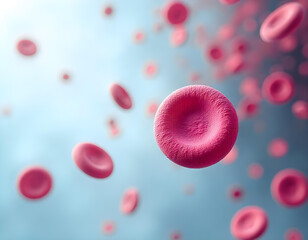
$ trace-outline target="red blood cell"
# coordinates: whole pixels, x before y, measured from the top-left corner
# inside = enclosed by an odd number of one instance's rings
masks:
[[[302,233],[298,230],[296,229],[290,229],[286,231],[284,239],[287,240],[304,240]]]
[[[234,237],[238,239],[245,240],[253,240],[258,238],[262,235],[263,235],[267,228],[268,224],[268,218],[266,212],[261,208],[257,206],[248,206],[243,208],[236,213],[232,219],[231,224],[231,232]]]
[[[288,36],[284,38],[280,40],[282,41],[279,41],[279,47],[281,51],[286,52],[290,52],[296,49],[298,42],[297,43],[297,38],[295,36],[291,35]]]
[[[227,40],[231,38],[234,34],[235,31],[233,26],[231,24],[228,24],[224,25],[220,27],[218,32],[218,36],[220,40]]]
[[[228,194],[231,200],[236,201],[238,201],[242,199],[244,194],[244,190],[241,187],[237,186],[233,186],[228,190]]]
[[[238,150],[236,146],[233,146],[233,147],[229,153],[223,158],[222,163],[227,164],[231,164],[237,159],[238,155]]]
[[[113,8],[111,6],[107,6],[103,9],[103,13],[107,16],[109,16],[113,14]]]
[[[255,100],[255,101],[259,101],[261,98],[261,92],[260,92],[258,80],[257,80],[254,78],[248,77],[250,78],[245,78],[242,82],[240,86],[240,90],[241,94],[245,96]]]
[[[125,109],[130,109],[132,106],[132,101],[130,96],[126,90],[120,85],[116,83],[112,83],[110,86],[110,91],[111,95],[116,103],[122,108]]]
[[[209,60],[215,62],[217,62],[223,59],[224,57],[224,51],[220,45],[216,44],[209,46],[206,50],[206,55]]]
[[[116,225],[114,221],[108,220],[109,221],[105,221],[102,225],[102,230],[103,234],[108,235],[110,235],[114,233],[116,229]]]
[[[273,179],[271,185],[271,192],[273,197],[278,203],[283,205],[287,207],[296,207],[301,205],[305,203],[307,199],[308,191],[307,180],[305,175],[301,172],[297,170],[293,169],[286,169],[277,173]]]
[[[302,20],[304,15],[304,10],[303,6],[299,3],[295,2],[290,2],[281,6],[269,15],[264,21],[261,27],[260,31],[260,35],[263,41],[267,42],[271,42],[279,40],[285,37],[290,34],[298,27]]]
[[[107,152],[98,146],[91,143],[78,143],[74,148],[72,152],[72,156],[75,163],[84,173],[92,177],[97,178],[106,178],[110,176],[113,170],[113,162],[111,158]]]
[[[300,100],[301,101],[296,101],[292,106],[292,111],[295,116],[300,119],[308,119],[308,102]]]
[[[259,103],[254,99],[249,98],[245,98],[241,100],[238,107],[238,111],[245,117],[253,117],[257,115],[259,111]]]
[[[299,66],[298,71],[300,75],[304,76],[308,76],[308,61],[304,62],[302,62]]]
[[[47,195],[50,191],[52,187],[52,178],[49,172],[45,169],[41,167],[37,166],[33,166],[25,169],[19,174],[17,181],[17,187],[20,193],[25,197],[31,199],[38,199],[42,198]]]
[[[129,188],[131,189],[126,190],[122,198],[120,205],[120,211],[125,214],[130,214],[135,211],[136,208],[138,204],[139,200],[139,195],[138,190],[134,188]]]
[[[288,151],[288,145],[287,141],[281,138],[279,138],[272,140],[269,144],[268,149],[269,155],[273,157],[278,158],[282,157],[286,155]]]
[[[152,116],[154,116],[158,108],[159,104],[156,102],[150,102],[147,106],[146,111],[147,115]]]
[[[118,125],[114,119],[111,119],[108,121],[109,133],[111,137],[115,137],[119,135],[120,131],[120,129]]]
[[[263,176],[263,171],[264,171],[262,166],[261,165],[257,163],[254,163],[250,165],[248,169],[248,175],[253,179],[258,179]]]
[[[197,83],[201,81],[201,77],[199,73],[195,72],[193,74],[192,72],[189,76],[189,82],[193,83]]]
[[[264,98],[268,101],[273,104],[283,104],[287,102],[293,97],[295,89],[294,82],[293,78],[288,74],[283,72],[276,72],[272,73],[264,80],[262,88],[262,93]]]
[[[37,51],[37,48],[34,42],[30,40],[26,39],[22,39],[24,40],[20,40],[17,44],[17,46],[16,46],[19,53],[25,56],[30,56],[34,55]]]
[[[222,4],[231,5],[236,3],[240,1],[238,0],[220,0],[220,1]]]
[[[181,240],[182,238],[180,233],[178,232],[174,232],[170,234],[170,240]]]
[[[181,25],[178,26],[177,25],[171,33],[170,40],[170,44],[175,47],[176,47],[180,46],[184,44],[187,38],[187,32],[185,27]]]
[[[189,11],[186,5],[183,3],[179,1],[172,1],[165,6],[164,11],[165,17],[168,23],[172,24],[173,25],[183,24],[187,19],[189,14]]]
[[[145,40],[145,34],[142,30],[138,30],[134,35],[133,40],[135,43],[139,44],[144,42]]]
[[[248,42],[246,40],[239,38],[237,39],[233,42],[233,51],[236,52],[240,53],[244,53],[248,51]]]
[[[156,63],[154,62],[149,62],[145,64],[144,69],[144,74],[148,77],[152,77],[156,75],[158,70],[158,67]]]
[[[197,25],[195,38],[196,45],[201,46],[203,47],[206,41],[207,36],[205,27],[202,25],[198,26]]]
[[[202,85],[193,85],[178,89],[167,97],[159,107],[155,117],[154,126],[155,137],[159,147],[168,158],[179,165],[190,168],[201,168],[210,166],[216,163],[225,157],[232,148],[237,137],[238,129],[238,121],[235,109],[230,101],[220,92],[212,88]]]
[[[240,72],[244,69],[245,65],[244,59],[242,54],[240,53],[234,53],[228,58],[225,64],[225,70],[230,74],[236,74]]]

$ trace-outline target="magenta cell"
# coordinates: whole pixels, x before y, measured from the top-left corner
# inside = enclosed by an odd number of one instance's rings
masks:
[[[212,88],[201,85],[194,85],[181,88],[170,94],[162,103],[158,109],[155,117],[154,126],[155,137],[159,147],[166,156],[172,161],[179,165],[190,168],[201,168],[210,166],[218,162],[226,156],[232,148],[236,140],[238,131],[238,121],[235,109],[230,101],[220,92]]]
[[[305,203],[307,199],[308,190],[307,179],[305,175],[301,172],[297,170],[293,169],[286,169],[277,173],[274,177],[271,184],[271,192],[274,199],[280,204],[286,207],[296,207],[301,205]]]
[[[186,42],[187,38],[187,33],[186,28],[182,25],[178,25],[180,26],[175,26],[172,32],[171,33],[170,38],[170,42],[171,46],[178,47],[182,45]]]
[[[94,144],[85,142],[86,143],[80,143],[76,145],[73,149],[72,154],[73,159],[78,168],[88,175],[95,178],[106,178],[110,176],[113,171],[113,162],[111,158],[107,152],[98,146]]]
[[[212,44],[214,45],[210,45],[206,50],[206,56],[210,61],[215,62],[221,61],[224,57],[224,51],[221,45],[217,44]]]
[[[53,184],[52,178],[49,172],[45,168],[38,166],[33,166],[25,169],[20,173],[17,179],[17,187],[19,192],[25,197],[29,199],[35,200],[36,199],[40,199],[47,195],[50,191],[52,187],[52,182]]]
[[[241,240],[254,240],[258,238],[263,235],[267,228],[268,224],[268,218],[266,212],[261,208],[257,206],[248,206],[243,208],[236,213],[232,219],[231,224],[231,232],[234,237]]]
[[[189,10],[187,6],[182,2],[178,1],[171,1],[165,6],[164,10],[164,14],[166,19],[169,24],[173,25],[177,25],[185,23],[189,15]]]
[[[244,189],[243,191],[242,187],[238,186],[233,186],[228,189],[228,194],[229,198],[233,201],[239,201],[243,198],[244,194]]]
[[[110,86],[110,93],[115,102],[123,109],[125,109],[127,110],[132,108],[132,100],[130,96],[126,90],[120,85],[116,83],[112,83]]]
[[[170,240],[181,240],[182,238],[182,236],[180,232],[174,231],[176,232],[172,232],[170,235]]]
[[[299,25],[303,19],[304,13],[304,9],[301,3],[295,2],[290,2],[281,6],[273,12],[266,18],[262,24],[260,31],[260,35],[263,41],[267,42],[271,42],[279,40],[287,36],[293,32]]]
[[[250,117],[248,118],[254,117],[258,114],[259,110],[259,102],[252,98],[245,98],[241,100],[238,106],[238,110],[243,117]]]
[[[269,143],[268,147],[268,151],[269,155],[273,157],[278,158],[285,156],[288,152],[289,146],[288,147],[288,142],[284,139],[280,138],[276,138]]]
[[[297,229],[293,229],[295,228],[291,229],[288,229],[285,233],[284,239],[287,240],[304,240],[302,233]]]
[[[111,6],[107,6],[103,8],[103,14],[107,16],[109,16],[113,14],[113,12],[114,12],[112,7]]]
[[[233,51],[239,53],[243,53],[247,52],[249,48],[248,43],[247,41],[242,38],[237,38],[239,39],[234,40],[232,45]]]
[[[129,214],[133,213],[138,205],[139,199],[139,193],[137,189],[135,188],[130,188],[124,192],[120,205],[120,211],[125,214]]]
[[[287,102],[292,99],[293,96],[295,91],[295,86],[293,78],[288,74],[284,72],[274,72],[269,75],[264,81],[262,87],[262,94],[265,99],[271,103],[277,105],[283,104]]]
[[[297,45],[298,45],[297,38],[295,36],[291,35],[288,36],[284,38],[279,41],[279,47],[282,52],[291,52],[296,49]]]
[[[36,54],[37,50],[36,44],[32,41],[27,39],[23,39],[18,42],[16,47],[19,53],[25,56],[32,56]]]
[[[300,100],[298,101],[296,101],[292,106],[292,111],[295,116],[300,119],[308,119],[308,102]]]
[[[231,5],[236,3],[240,1],[238,0],[219,0],[222,4]]]
[[[264,171],[263,167],[259,164],[258,163],[254,163],[250,165],[248,169],[248,174],[250,178],[254,179],[258,179],[262,177]]]

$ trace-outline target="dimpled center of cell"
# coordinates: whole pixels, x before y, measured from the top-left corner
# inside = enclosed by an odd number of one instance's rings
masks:
[[[297,189],[297,185],[295,180],[291,178],[289,178],[282,182],[281,188],[283,189],[283,192],[286,196],[291,198],[295,194]]]
[[[38,173],[33,173],[32,176],[29,177],[29,185],[33,192],[34,191],[40,191],[40,189],[44,186],[45,182],[45,180],[46,180],[42,174]]]
[[[239,224],[238,222],[240,228],[244,230],[248,230],[253,227],[254,223],[254,221],[253,217],[249,214],[248,214],[244,216],[239,220]]]
[[[271,87],[271,93],[275,96],[277,97],[278,96],[282,93],[283,89],[283,86],[280,81],[277,81],[273,83]]]

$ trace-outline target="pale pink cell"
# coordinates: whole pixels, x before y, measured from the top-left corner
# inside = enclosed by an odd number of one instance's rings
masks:
[[[238,186],[233,186],[228,189],[228,194],[229,198],[233,201],[238,201],[242,200],[242,199],[244,195],[244,191],[242,187]]]
[[[279,41],[279,47],[282,52],[291,52],[296,49],[296,48],[298,44],[297,38],[293,35],[290,35],[284,38]]]
[[[144,66],[144,74],[148,77],[153,77],[157,74],[158,70],[158,67],[156,63],[154,62],[147,62]]]
[[[276,138],[269,143],[268,147],[268,151],[269,155],[273,157],[278,158],[285,156],[288,152],[289,148],[288,142],[284,139],[280,138]]]
[[[113,171],[113,163],[112,159],[108,153],[103,149],[96,145],[91,143],[83,142],[85,143],[80,143],[75,146],[72,151],[72,157],[74,161],[78,168],[88,175],[95,178],[106,178],[110,176]]]
[[[300,63],[300,64],[298,68],[298,71],[300,75],[307,77],[308,75],[308,61],[307,61]]]
[[[183,2],[179,1],[171,1],[167,3],[167,4],[164,8],[164,13],[163,13],[166,19],[169,24],[174,25],[184,24],[186,21],[189,15],[189,10],[188,8]]]
[[[133,38],[134,43],[139,44],[143,43],[144,42],[146,37],[144,31],[142,30],[138,30],[134,33]]]
[[[205,44],[207,37],[206,28],[202,25],[200,25],[196,27],[195,34],[195,42],[197,46],[199,46],[203,47]]]
[[[109,132],[110,137],[117,137],[120,133],[120,128],[118,124],[115,119],[111,118],[108,122],[108,126]]]
[[[241,72],[245,67],[245,63],[243,55],[240,53],[234,53],[226,60],[225,65],[224,67],[227,73],[232,74],[237,74]]]
[[[245,96],[255,100],[256,101],[260,101],[261,97],[261,93],[258,81],[257,79],[251,77],[247,77],[241,82],[240,89],[241,94]]]
[[[295,116],[300,119],[308,119],[308,102],[301,100],[297,101],[292,105],[292,111]]]
[[[222,159],[222,163],[225,164],[232,164],[237,159],[238,155],[238,150],[236,146],[233,146],[233,147],[229,153]]]
[[[212,88],[202,85],[193,85],[178,89],[169,95],[161,104],[156,114],[154,124],[154,130],[157,143],[164,154],[172,161],[182,166],[190,168],[201,168],[210,166],[218,162],[226,156],[232,148],[236,140],[238,131],[238,121],[235,109],[230,101],[220,92]]]
[[[254,179],[258,179],[262,177],[263,175],[264,170],[262,166],[263,165],[261,165],[257,163],[252,163],[254,164],[250,164],[248,170],[248,174],[250,178]]]
[[[247,117],[251,118],[256,116],[258,114],[259,110],[259,102],[252,98],[244,98],[239,102],[238,109],[239,113],[242,114],[243,117]]]
[[[171,46],[178,47],[182,45],[186,42],[187,38],[187,31],[185,27],[186,26],[180,25],[176,26],[175,26],[173,30],[171,32],[170,38],[170,42]]]
[[[227,40],[231,39],[234,35],[235,31],[234,27],[230,24],[226,24],[222,26],[221,26],[218,31],[218,38],[221,40]]]
[[[277,173],[274,177],[271,184],[271,192],[274,199],[280,204],[286,207],[296,207],[301,205],[305,203],[307,199],[308,191],[307,179],[305,175],[300,171],[293,169],[286,169]]]
[[[304,240],[302,233],[297,229],[293,229],[295,228],[291,229],[288,229],[285,233],[284,239],[287,240]]]
[[[220,44],[213,44],[209,46],[208,46],[205,53],[207,58],[211,61],[213,62],[217,62],[221,61],[224,57],[224,50]]]
[[[262,24],[260,31],[260,35],[263,41],[268,42],[272,42],[280,40],[289,35],[296,29],[297,29],[303,19],[304,13],[304,9],[301,3],[295,2],[290,2],[284,4],[274,11],[266,18]]]
[[[192,83],[200,83],[202,79],[201,80],[201,76],[200,73],[196,72],[194,72],[190,74],[189,77],[189,82]]]
[[[105,6],[103,9],[103,14],[106,16],[108,16],[112,15],[114,11],[112,6]]]
[[[295,86],[293,78],[288,74],[284,72],[275,72],[273,73],[272,73],[264,80],[262,88],[262,94],[265,99],[270,102],[270,103],[279,105],[287,102],[292,99],[293,96],[295,91]]]
[[[37,48],[36,44],[32,41],[28,39],[23,39],[18,42],[16,47],[19,53],[25,56],[32,56],[36,54],[37,50]]]
[[[156,101],[152,101],[148,103],[146,109],[146,114],[149,116],[153,116],[155,115],[157,110],[159,106],[159,105]]]
[[[128,92],[120,85],[116,83],[112,83],[109,88],[110,92],[111,95],[114,100],[121,108],[126,109],[126,110],[131,109],[132,105],[132,100]]]
[[[182,238],[182,236],[180,232],[176,231],[174,233],[173,231],[170,235],[170,240],[181,240]]]
[[[102,228],[101,229],[103,234],[108,235],[112,235],[116,230],[116,226],[115,222],[111,220],[109,220],[105,221],[102,225]]]
[[[222,4],[231,5],[236,3],[240,1],[238,0],[219,0]]]
[[[139,193],[137,189],[135,188],[130,188],[126,190],[123,195],[120,204],[120,210],[122,213],[127,215],[133,213],[137,207],[139,202]]]
[[[48,170],[42,167],[38,166],[30,166],[32,167],[25,168],[19,175],[17,179],[17,187],[20,194],[29,199],[36,200],[34,199],[39,199],[44,197],[50,192],[53,183],[51,175],[48,171]]]
[[[265,232],[267,228],[268,224],[268,218],[266,212],[261,208],[257,206],[248,206],[243,208],[236,213],[232,219],[231,224],[231,232],[234,237],[241,240],[254,240],[262,236]]]

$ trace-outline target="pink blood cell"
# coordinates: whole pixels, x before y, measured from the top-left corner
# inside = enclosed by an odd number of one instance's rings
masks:
[[[264,171],[262,166],[261,165],[257,163],[254,163],[250,165],[248,169],[248,175],[253,179],[258,179],[262,177]]]
[[[281,138],[277,138],[273,140],[269,143],[268,149],[268,153],[273,157],[278,158],[282,157],[286,155],[288,151],[288,142],[285,140]]]
[[[223,158],[222,163],[227,164],[231,164],[237,159],[238,155],[238,150],[236,146],[233,146],[233,147],[229,153]]]
[[[104,7],[103,11],[104,15],[109,16],[113,14],[113,8],[111,6],[108,6]]]
[[[49,193],[52,187],[52,178],[49,172],[45,169],[41,167],[37,166],[33,166],[25,169],[19,174],[17,181],[17,187],[20,193],[25,197],[32,200],[37,199],[43,198],[45,196]]]
[[[233,36],[235,32],[234,28],[231,24],[227,24],[225,25],[224,25],[220,27],[218,32],[218,36],[220,40],[228,40]]]
[[[189,10],[187,6],[183,3],[179,1],[171,1],[165,6],[164,10],[164,14],[166,19],[168,23],[172,25],[176,25],[183,24],[187,19],[189,15]]]
[[[182,238],[181,233],[177,232],[172,232],[170,235],[170,240],[181,240]]]
[[[155,137],[159,147],[166,156],[172,161],[179,165],[190,168],[201,168],[210,166],[216,163],[225,157],[232,148],[237,137],[238,129],[238,121],[235,109],[230,101],[220,92],[212,88],[202,85],[193,85],[181,88],[170,94],[162,103],[158,109],[155,117],[154,126]]]
[[[129,214],[133,213],[138,205],[139,199],[139,195],[138,190],[134,188],[131,188],[125,191],[120,204],[120,211],[125,214]]]
[[[258,80],[254,78],[249,77],[247,78],[246,78],[241,82],[240,89],[241,94],[245,96],[255,100],[255,101],[259,101],[261,98],[261,92],[259,86]]]
[[[304,240],[302,233],[297,229],[290,229],[286,231],[284,239],[287,240]]]
[[[24,40],[20,40],[17,44],[17,46],[16,46],[19,53],[25,56],[30,56],[34,55],[37,51],[37,49],[36,45],[33,41],[26,39],[22,39]]]
[[[170,40],[171,47],[172,46],[177,47],[182,45],[186,42],[187,36],[187,32],[185,27],[181,25],[178,26],[177,25],[171,33]]]
[[[245,98],[241,100],[238,107],[238,111],[245,117],[253,117],[257,115],[259,111],[259,104],[255,99],[249,98]]]
[[[286,169],[277,173],[274,177],[271,184],[271,192],[274,199],[280,204],[287,207],[296,207],[301,205],[305,203],[307,199],[308,189],[307,180],[305,175],[301,172],[297,170],[293,169]]]
[[[286,52],[290,52],[296,49],[298,42],[297,43],[297,38],[295,36],[291,35],[288,36],[284,38],[279,41],[279,47],[281,51]]]
[[[109,235],[113,234],[116,230],[116,225],[114,221],[108,220],[109,221],[105,221],[102,225],[102,230],[103,234],[108,235]]]
[[[240,53],[234,53],[228,58],[225,64],[225,69],[227,73],[232,74],[237,74],[241,72],[244,68],[245,66],[245,62],[242,54]]]
[[[307,78],[308,74],[308,61],[300,63],[298,70],[299,74],[303,76],[306,76]]]
[[[243,53],[247,52],[249,47],[248,46],[248,42],[245,40],[241,38],[236,39],[233,43],[233,46],[232,47],[234,52]]]
[[[236,3],[240,1],[238,0],[219,0],[222,4],[231,5]]]
[[[228,192],[229,198],[233,201],[238,201],[242,199],[244,195],[244,190],[239,186],[231,186],[233,187],[229,188]]]
[[[97,178],[106,178],[110,176],[113,170],[113,162],[111,158],[107,152],[98,146],[94,144],[90,143],[79,143],[73,148],[72,155],[74,161],[77,166],[86,174],[92,177]]]
[[[301,101],[296,101],[292,106],[292,111],[295,116],[300,119],[308,119],[308,102],[300,100]]]
[[[207,36],[205,27],[203,25],[199,25],[198,27],[197,25],[195,32],[196,32],[195,35],[195,42],[197,46],[202,46],[202,48],[205,44]]]
[[[139,31],[136,31],[134,35],[133,40],[135,43],[140,44],[144,42],[145,40],[145,33],[141,30],[137,30]]]
[[[149,62],[145,64],[144,69],[144,74],[148,77],[153,77],[157,74],[158,70],[158,67],[156,63],[154,62]]]
[[[156,102],[151,102],[149,103],[148,104],[146,110],[147,115],[152,116],[154,116],[158,108],[159,104]]]
[[[295,2],[290,2],[281,6],[273,12],[266,18],[262,24],[260,31],[260,35],[263,41],[267,42],[271,42],[279,40],[289,35],[298,27],[302,20],[304,15],[304,10],[303,6],[299,3]]]
[[[283,72],[276,72],[272,73],[264,80],[262,88],[262,94],[265,99],[270,102],[270,103],[280,105],[278,104],[283,104],[289,101],[293,97],[295,89],[294,81],[292,77],[288,74]]]
[[[126,109],[126,110],[131,109],[132,105],[132,101],[130,96],[126,90],[120,85],[116,83],[112,83],[110,86],[110,93],[114,100],[121,108]]]
[[[118,123],[116,123],[115,119],[111,119],[108,121],[109,133],[111,137],[115,137],[119,135],[120,133],[120,129],[118,125]]]
[[[254,240],[258,238],[263,235],[267,228],[268,224],[268,218],[266,212],[261,208],[257,206],[248,206],[243,208],[236,213],[232,219],[231,224],[231,232],[234,237],[238,239],[245,240]]]
[[[201,79],[201,75],[197,72],[194,72],[190,74],[189,77],[189,82],[192,83],[199,83],[197,82],[201,83],[199,82],[203,79]]]
[[[224,57],[224,51],[221,45],[215,44],[211,45],[206,49],[206,55],[209,60],[215,62],[221,61]]]

